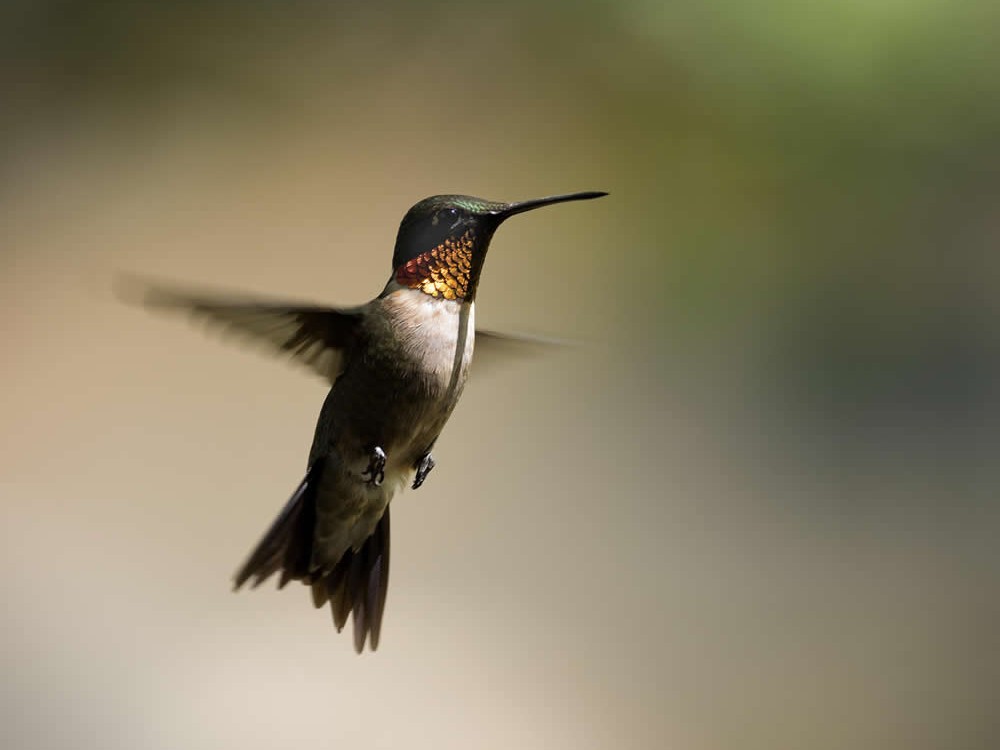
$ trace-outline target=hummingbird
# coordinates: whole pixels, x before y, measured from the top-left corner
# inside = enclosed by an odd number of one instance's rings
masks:
[[[605,192],[582,192],[508,203],[460,195],[436,195],[413,204],[399,226],[392,257],[392,273],[380,294],[365,305],[341,308],[269,301],[193,291],[146,283],[139,298],[146,307],[188,312],[289,356],[326,380],[331,386],[320,411],[305,473],[294,492],[234,576],[234,590],[248,583],[254,588],[275,574],[281,589],[291,580],[309,586],[316,609],[329,604],[338,633],[352,616],[355,651],[378,648],[388,583],[390,543],[389,501],[407,485],[418,490],[436,465],[431,451],[463,392],[475,350],[508,349],[512,336],[475,330],[475,297],[489,244],[499,225],[512,216],[552,204],[598,198]]]

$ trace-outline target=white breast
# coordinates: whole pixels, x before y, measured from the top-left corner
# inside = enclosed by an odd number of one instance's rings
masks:
[[[391,334],[388,338],[394,341],[399,358],[411,362],[442,389],[441,395],[462,388],[473,353],[475,324],[473,302],[434,298],[416,289],[405,288],[391,282],[382,298],[379,319]]]

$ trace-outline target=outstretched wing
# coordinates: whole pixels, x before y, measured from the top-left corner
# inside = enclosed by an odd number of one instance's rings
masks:
[[[477,329],[476,334],[472,370],[475,374],[487,371],[505,362],[510,362],[520,358],[532,358],[564,348],[573,346],[574,342],[544,337],[498,333],[493,331]]]
[[[363,308],[340,309],[326,307],[282,303],[175,287],[133,279],[126,279],[119,283],[119,295],[127,301],[137,302],[150,309],[187,313],[195,319],[201,319],[224,333],[232,333],[252,343],[258,343],[275,353],[288,355],[332,383],[342,371],[343,354],[357,334]]]

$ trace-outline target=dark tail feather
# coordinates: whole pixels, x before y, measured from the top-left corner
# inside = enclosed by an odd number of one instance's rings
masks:
[[[257,586],[272,575],[281,571],[280,588],[290,580],[308,578],[315,521],[315,489],[318,483],[321,464],[314,464],[307,471],[305,476],[284,507],[234,578],[234,588],[238,589],[252,577],[252,588]]]
[[[339,632],[353,612],[355,650],[361,654],[367,641],[373,652],[378,645],[388,583],[390,536],[389,512],[387,508],[372,534],[358,551],[348,550],[326,576],[310,570],[315,522],[315,491],[319,481],[322,465],[318,463],[310,467],[301,483],[236,575],[234,588],[238,589],[249,580],[254,588],[275,573],[281,572],[279,587],[283,587],[289,580],[300,580],[311,587],[313,602],[318,609],[329,601],[335,626]]]
[[[385,606],[388,586],[390,542],[390,531],[389,510],[388,505],[373,535],[368,539],[364,550],[368,555],[366,564],[367,578],[367,587],[365,593],[365,607],[368,615],[369,643],[372,650],[376,650],[379,642],[382,618]]]
[[[358,653],[363,652],[366,640],[373,652],[378,646],[388,583],[390,540],[389,511],[387,507],[375,530],[359,551],[348,550],[325,579],[326,595],[330,602],[333,619],[338,631],[346,624],[349,614],[353,613],[354,646]]]

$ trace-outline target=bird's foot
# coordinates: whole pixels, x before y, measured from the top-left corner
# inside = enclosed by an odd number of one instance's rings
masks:
[[[384,469],[386,462],[386,455],[383,449],[379,446],[375,446],[372,451],[368,466],[362,476],[367,482],[373,486],[380,486],[384,479]]]
[[[426,453],[420,458],[416,465],[416,474],[412,485],[412,489],[416,489],[421,486],[430,472],[435,467],[435,463],[430,453]]]

